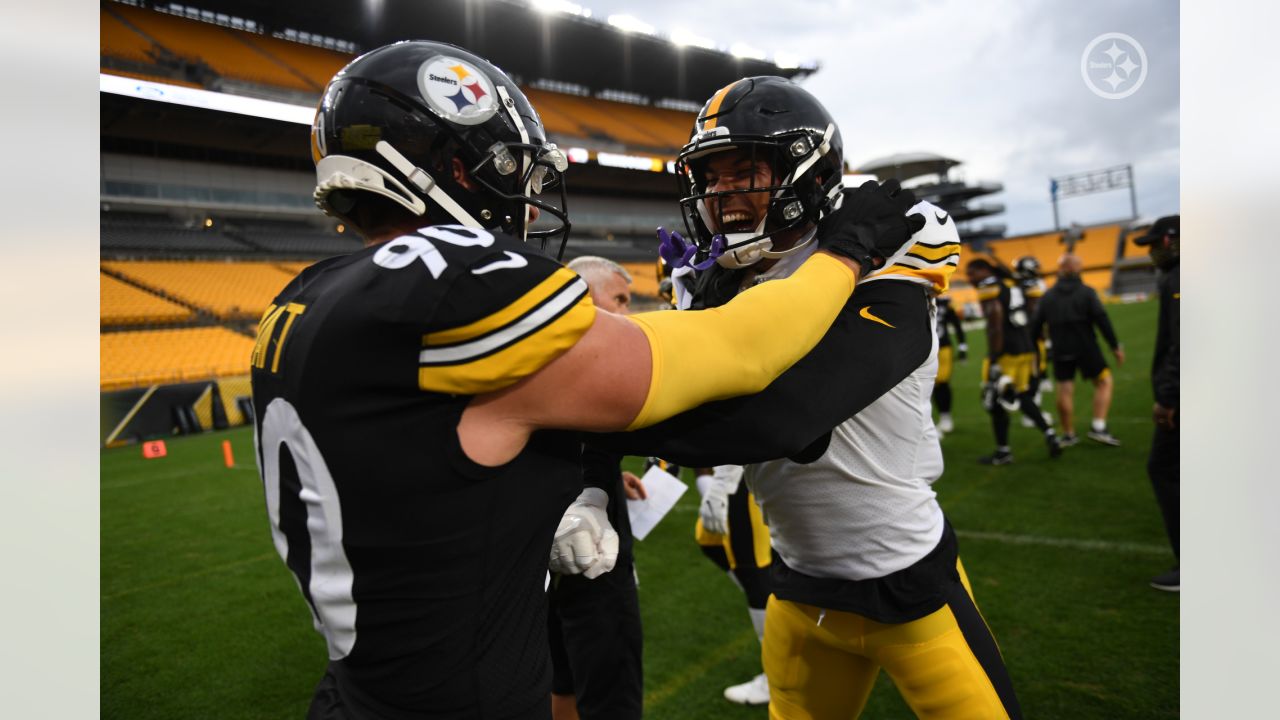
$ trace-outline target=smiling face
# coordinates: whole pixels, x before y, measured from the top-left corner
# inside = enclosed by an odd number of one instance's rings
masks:
[[[753,188],[766,188],[772,186],[775,180],[773,170],[769,163],[761,158],[753,159],[749,151],[734,149],[713,154],[708,159],[702,174],[706,193],[749,190]],[[737,233],[754,232],[764,219],[768,210],[770,194],[767,190],[750,192],[738,192],[727,195],[713,195],[705,200],[710,219],[709,228],[713,233]]]

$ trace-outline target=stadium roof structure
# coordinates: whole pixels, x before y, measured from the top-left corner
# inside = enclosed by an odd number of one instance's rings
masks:
[[[875,175],[882,180],[896,179],[902,182],[924,175],[945,175],[950,168],[962,164],[958,161],[937,154],[924,152],[909,152],[896,154],[870,161],[859,167],[856,171],[861,174]]]
[[[649,104],[667,100],[681,100],[699,105],[725,84],[746,75],[778,75],[790,78],[803,77],[819,69],[815,62],[787,68],[771,61],[693,45],[682,45],[653,31],[625,30],[600,19],[557,10],[541,11],[536,3],[519,0],[382,0],[353,3],[348,0],[321,0],[263,3],[258,0],[191,0],[205,10],[254,20],[266,34],[304,32],[350,41],[365,50],[404,39],[429,39],[457,44],[485,57],[524,83],[555,82],[596,94],[606,91],[628,93]],[[173,3],[139,1],[131,4],[167,10]]]
[[[895,179],[910,186],[918,198],[934,203],[953,216],[962,240],[968,242],[983,241],[1003,237],[1006,227],[999,223],[978,224],[972,221],[1004,213],[1004,203],[969,203],[974,199],[1001,192],[1004,186],[997,182],[968,182],[951,176],[951,170],[961,165],[962,161],[929,152],[906,152],[880,158],[861,164],[855,171],[860,174],[874,175],[881,180]]]

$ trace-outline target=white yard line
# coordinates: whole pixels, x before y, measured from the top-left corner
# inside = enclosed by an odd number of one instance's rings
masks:
[[[1139,543],[1050,537],[1031,535],[1021,535],[993,532],[957,530],[957,535],[962,539],[982,540],[1019,545],[1036,545],[1067,548],[1086,551],[1118,552],[1123,553],[1161,555],[1172,553],[1169,547]]]

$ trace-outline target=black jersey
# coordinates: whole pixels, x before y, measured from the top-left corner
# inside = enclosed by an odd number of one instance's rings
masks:
[[[966,343],[966,339],[960,318],[952,305],[949,296],[938,296],[936,300],[936,331],[939,347],[948,347],[952,345],[950,329],[954,329],[958,342],[962,345]]]
[[[1005,280],[993,275],[978,283],[976,288],[979,299],[984,302],[994,300],[998,301],[1003,310],[1004,319],[1002,328],[1003,346],[1001,354],[1014,355],[1034,352],[1035,347],[1030,338],[1029,323],[1031,318],[1022,289],[1018,284],[1010,280]]]
[[[502,388],[542,367],[576,342],[595,319],[586,284],[578,276],[519,241],[474,229],[434,225],[411,235],[309,267],[282,291],[264,315],[253,355],[252,378],[258,452],[275,546],[293,573],[327,643],[331,670],[352,716],[364,718],[520,718],[545,716],[549,687],[545,591],[548,555],[557,521],[581,488],[580,442],[575,433],[539,432],[511,463],[493,469],[470,462],[460,447],[455,426],[472,395]]]

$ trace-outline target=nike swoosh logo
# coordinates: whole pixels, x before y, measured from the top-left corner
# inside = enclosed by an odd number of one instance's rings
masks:
[[[935,213],[935,217],[940,224],[946,224],[949,218],[949,216],[945,213]]]
[[[507,258],[495,261],[481,267],[472,270],[472,275],[480,275],[497,270],[522,268],[528,265],[527,259],[523,256],[510,251],[504,251]]]
[[[870,312],[870,306],[869,305],[862,308],[859,313],[860,317],[879,323],[888,327],[896,329],[895,327],[881,318],[874,315]]]

